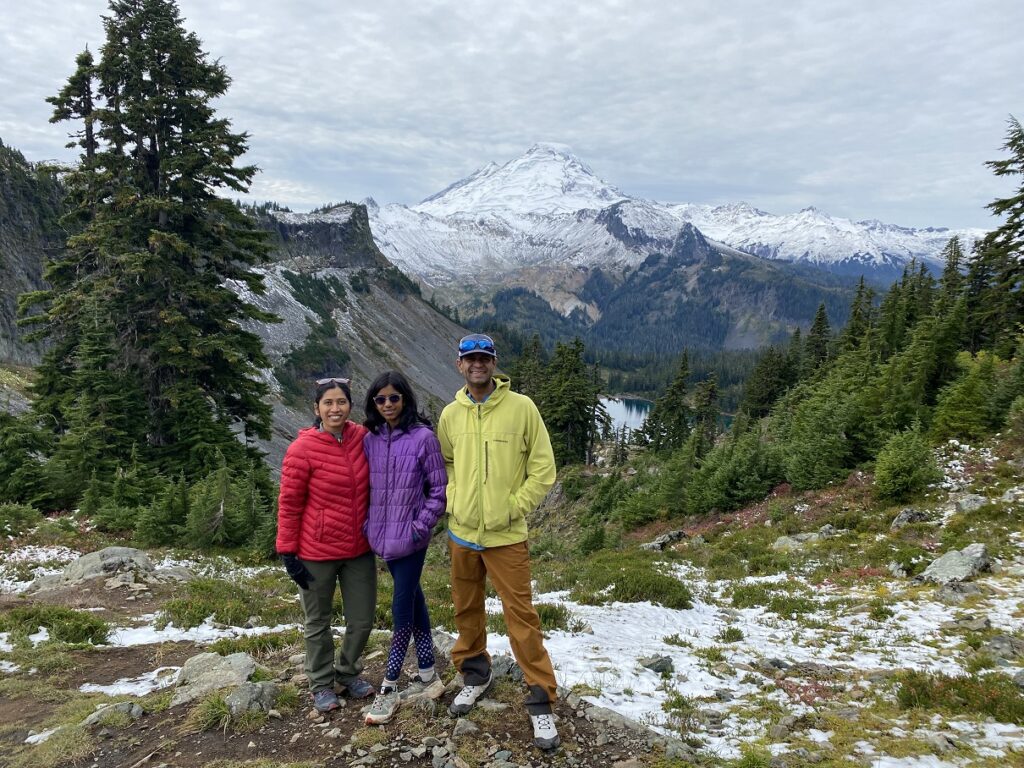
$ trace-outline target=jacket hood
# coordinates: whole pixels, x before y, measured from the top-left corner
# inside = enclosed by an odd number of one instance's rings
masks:
[[[461,388],[455,395],[455,401],[461,405],[468,408],[474,408],[479,405],[483,405],[484,409],[488,409],[499,403],[510,390],[510,378],[504,374],[496,374],[491,378],[495,385],[495,389],[483,404],[478,403],[472,400],[469,396],[466,387]]]

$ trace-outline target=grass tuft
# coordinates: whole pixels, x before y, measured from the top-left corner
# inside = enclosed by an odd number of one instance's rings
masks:
[[[906,671],[897,676],[897,701],[902,708],[945,712],[951,714],[968,714],[979,713],[991,716],[999,722],[1024,725],[1024,694],[1008,675],[997,673],[983,675],[951,676],[914,671]]]

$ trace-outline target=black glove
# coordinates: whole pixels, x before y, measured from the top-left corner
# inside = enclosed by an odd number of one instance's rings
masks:
[[[290,578],[301,588],[305,590],[309,590],[309,583],[314,581],[314,577],[307,568],[295,554],[282,554],[281,558],[285,568]]]

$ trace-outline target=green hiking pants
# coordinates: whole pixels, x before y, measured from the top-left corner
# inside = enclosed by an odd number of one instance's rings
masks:
[[[361,656],[366,646],[372,630],[375,612],[377,584],[376,562],[372,551],[354,558],[329,561],[302,561],[314,577],[308,590],[298,589],[305,616],[306,671],[311,692],[332,687],[335,682],[345,686],[359,675],[363,667]],[[345,631],[340,651],[335,659],[331,622],[333,597],[336,585],[340,585],[345,623]]]

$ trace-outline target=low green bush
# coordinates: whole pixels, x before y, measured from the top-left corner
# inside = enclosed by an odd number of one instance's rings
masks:
[[[950,714],[987,715],[995,718],[998,722],[1024,725],[1024,694],[1009,676],[997,672],[983,675],[953,676],[915,671],[906,671],[897,676],[896,699],[902,708],[944,712]]]
[[[43,520],[42,514],[30,505],[11,503],[0,504],[0,535],[16,537],[26,533],[40,524]]]
[[[13,638],[21,640],[39,631],[40,627],[47,628],[50,640],[67,643],[90,643],[97,644],[106,642],[110,629],[106,622],[92,614],[59,606],[39,604],[16,606],[0,614],[0,632],[10,632]]]
[[[678,579],[660,572],[655,559],[645,553],[630,551],[602,551],[585,561],[577,571],[576,582],[572,587],[571,598],[585,604],[601,604],[614,601],[627,602],[640,602],[647,601],[675,609],[687,609],[692,607],[692,595],[688,587]]]
[[[879,498],[897,502],[906,500],[942,479],[942,474],[937,465],[926,439],[920,432],[919,428],[916,424],[913,428],[894,434],[884,445],[878,455],[875,466],[875,493]]]
[[[183,588],[185,595],[166,602],[158,618],[158,624],[165,627],[169,622],[180,628],[198,627],[209,616],[219,623],[237,626],[243,625],[250,616],[256,615],[267,625],[301,622],[301,609],[297,603],[287,603],[275,599],[276,595],[266,593],[244,583],[232,582],[216,578],[202,577],[188,582]]]

